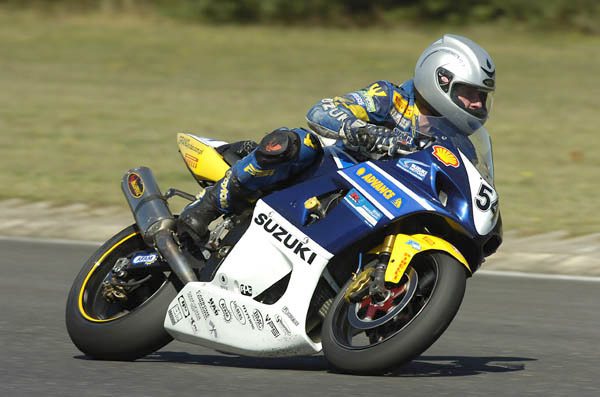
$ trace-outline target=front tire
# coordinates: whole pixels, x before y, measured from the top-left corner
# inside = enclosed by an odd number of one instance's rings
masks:
[[[107,300],[102,293],[103,283],[111,276],[116,260],[137,251],[150,249],[144,242],[136,226],[132,225],[118,233],[97,250],[86,262],[74,282],[68,296],[66,308],[66,325],[70,338],[79,350],[92,358],[107,360],[134,360],[156,351],[170,342],[172,338],[164,329],[163,325],[168,306],[175,297],[181,285],[172,273],[154,269],[143,275],[137,277],[142,279],[151,276],[125,300],[116,302]]]
[[[340,291],[326,317],[323,325],[322,340],[325,357],[335,368],[343,372],[362,374],[372,374],[385,372],[406,363],[423,352],[433,344],[446,329],[459,309],[466,287],[466,275],[465,268],[451,256],[440,252],[425,252],[415,257],[407,270],[408,277],[402,280],[405,285],[388,286],[391,291],[397,291],[390,296],[396,301],[382,304],[372,304],[369,296],[358,303],[350,303],[344,299],[344,293],[350,282]],[[378,310],[378,306],[386,310]]]

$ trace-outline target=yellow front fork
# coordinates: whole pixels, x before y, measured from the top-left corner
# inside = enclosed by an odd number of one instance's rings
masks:
[[[447,241],[435,236],[424,234],[409,235],[403,234],[389,235],[384,239],[384,243],[370,251],[370,253],[390,253],[390,257],[385,274],[385,282],[398,283],[404,274],[409,264],[415,255],[424,251],[433,250],[442,251],[449,254],[465,266],[468,271],[471,272],[470,266],[460,251]]]

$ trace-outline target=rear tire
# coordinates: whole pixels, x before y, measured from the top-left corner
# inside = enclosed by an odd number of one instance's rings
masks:
[[[123,305],[119,303],[109,303],[101,294],[102,282],[109,275],[117,259],[128,255],[135,251],[148,249],[134,224],[123,230],[110,239],[87,260],[74,282],[68,296],[66,308],[66,325],[70,338],[79,350],[92,358],[107,360],[134,360],[156,351],[170,342],[172,338],[164,329],[163,324],[169,304],[175,297],[181,285],[172,273],[168,274],[156,270],[152,271],[152,277],[139,288],[135,294]]]
[[[356,310],[356,306],[344,300],[344,293],[350,282],[342,289],[334,301],[324,321],[322,332],[323,349],[326,358],[338,371],[359,374],[373,374],[385,372],[406,363],[426,350],[441,336],[456,314],[462,301],[466,286],[466,274],[464,266],[447,254],[438,252],[426,252],[414,258],[416,273],[422,272],[418,277],[418,291],[424,287],[420,284],[428,282],[432,284],[431,273],[435,273],[436,278],[428,291],[425,300],[417,292],[411,299],[419,303],[409,302],[409,306],[401,311],[392,319],[369,330],[370,336],[368,343],[356,342],[356,338],[365,340],[365,331],[351,326],[348,319],[348,310]]]

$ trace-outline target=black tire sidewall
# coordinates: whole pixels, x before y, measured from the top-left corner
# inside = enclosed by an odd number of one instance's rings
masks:
[[[111,360],[132,360],[142,357],[159,349],[171,341],[172,337],[164,330],[164,320],[168,306],[177,294],[180,285],[177,280],[169,280],[145,302],[138,308],[124,316],[111,321],[103,322],[94,322],[85,318],[80,311],[78,301],[83,282],[97,261],[107,251],[124,238],[138,230],[133,224],[124,229],[106,242],[87,260],[82,269],[75,279],[67,299],[66,310],[66,327],[72,341],[81,352],[93,358]]]
[[[439,275],[435,288],[429,301],[415,319],[401,331],[389,339],[369,348],[363,349],[349,349],[338,344],[333,334],[336,309],[344,299],[342,292],[336,298],[324,321],[322,333],[323,348],[326,359],[338,370],[343,372],[367,374],[377,374],[407,362],[422,353],[434,343],[446,329],[458,311],[463,299],[466,286],[466,275],[465,268],[457,261],[446,253],[428,253],[437,263]]]

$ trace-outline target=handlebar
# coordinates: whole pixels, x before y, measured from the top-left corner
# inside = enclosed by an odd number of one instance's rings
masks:
[[[388,145],[377,145],[377,152],[387,154],[390,156],[397,155],[407,155],[424,149],[430,146],[435,140],[435,138],[427,136],[427,139],[416,140],[416,145],[412,146],[402,145],[397,147],[395,151],[392,154],[393,147]]]

